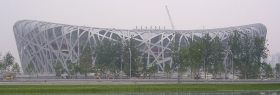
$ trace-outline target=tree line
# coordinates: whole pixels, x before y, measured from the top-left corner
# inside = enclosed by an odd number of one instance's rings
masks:
[[[263,60],[267,58],[268,51],[266,41],[264,37],[260,37],[255,35],[243,33],[240,31],[235,30],[232,34],[229,34],[227,38],[221,38],[217,36],[211,37],[211,35],[207,33],[200,36],[196,36],[188,37],[186,46],[180,46],[178,40],[172,40],[171,49],[172,53],[172,61],[175,66],[170,66],[167,64],[164,69],[165,75],[170,77],[172,73],[177,72],[179,78],[187,72],[190,73],[190,77],[193,79],[202,78],[199,76],[204,76],[205,79],[208,74],[210,74],[215,78],[229,78],[229,75],[236,76],[240,79],[248,79],[271,78],[273,75],[272,67],[267,62],[266,64]],[[77,76],[78,73],[83,74],[86,78],[88,73],[95,73],[96,77],[105,78],[113,77],[114,78],[119,78],[123,74],[129,77],[137,77],[150,78],[154,76],[158,72],[158,68],[156,64],[149,66],[144,62],[139,48],[136,43],[136,40],[132,37],[128,40],[110,40],[105,38],[101,41],[97,41],[96,46],[90,46],[90,43],[83,47],[78,62],[69,64],[67,68],[68,70],[68,74],[72,76]],[[60,62],[54,64],[54,68],[57,76],[59,76],[66,71],[65,70]],[[181,35],[179,34],[175,33],[175,35]]]
[[[201,37],[195,36],[193,38],[189,38],[189,43],[186,47],[175,50],[175,54],[173,55],[173,59],[178,59],[174,62],[179,65],[179,71],[180,75],[186,71],[190,71],[191,75],[191,78],[196,78],[200,77],[201,72],[203,72],[205,79],[208,73],[213,74],[213,78],[229,78],[230,73],[233,77],[236,76],[240,79],[252,79],[267,78],[271,78],[273,74],[271,66],[263,61],[267,56],[267,52],[268,52],[265,38],[257,36],[253,36],[250,34],[246,34],[239,31],[234,31],[234,33],[229,35],[229,37],[225,39],[222,39],[217,36],[212,39],[209,34],[206,34]],[[176,54],[177,51],[180,54]],[[176,49],[176,45],[175,48]]]
[[[151,68],[147,68],[141,59],[141,53],[135,42],[136,40],[132,38],[131,39],[124,41],[115,41],[107,39],[103,39],[102,41],[98,41],[94,47],[89,44],[85,46],[80,46],[82,47],[81,54],[77,63],[70,63],[68,66],[68,71],[70,72],[67,72],[60,62],[58,62],[54,64],[54,68],[56,73],[56,76],[61,76],[62,73],[66,73],[70,75],[73,78],[77,77],[77,74],[83,74],[87,79],[88,73],[95,73],[96,77],[103,78],[120,78],[123,74],[127,77],[138,77],[142,74],[144,73],[145,75],[153,73],[157,72],[156,71],[155,66]],[[93,60],[94,62],[96,64],[93,64]]]

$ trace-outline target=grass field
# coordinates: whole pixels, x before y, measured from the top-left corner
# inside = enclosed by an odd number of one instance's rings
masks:
[[[230,91],[260,91],[258,90],[267,91],[273,90],[276,91],[280,91],[280,84],[168,84],[148,85],[150,84],[142,85],[138,85],[134,84],[136,85],[0,85],[0,93],[4,95],[11,94],[15,95],[22,94],[27,94],[31,95],[35,93],[42,93],[40,94],[49,93],[49,94],[53,93],[57,94],[58,93],[72,93],[70,94],[77,93],[117,93],[138,92],[209,92]]]

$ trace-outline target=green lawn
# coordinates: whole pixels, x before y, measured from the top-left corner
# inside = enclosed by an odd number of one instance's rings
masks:
[[[137,92],[208,92],[229,91],[249,91],[270,90],[275,90],[280,91],[280,84],[159,84],[157,85],[0,85],[0,91],[1,95],[4,94],[19,94],[46,93],[76,93],[118,93]]]

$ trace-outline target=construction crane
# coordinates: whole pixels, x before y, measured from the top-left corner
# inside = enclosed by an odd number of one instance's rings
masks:
[[[176,30],[175,29],[171,16],[168,8],[166,4],[165,7],[165,8],[169,18],[169,21],[171,25],[172,30]]]

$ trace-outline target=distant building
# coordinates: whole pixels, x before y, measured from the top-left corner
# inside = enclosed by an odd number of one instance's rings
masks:
[[[217,37],[221,38],[225,43],[231,33],[232,35],[235,31],[252,36],[266,37],[266,27],[262,24],[254,24],[232,27],[212,29],[190,30],[171,30],[149,29],[135,29],[131,30],[119,29],[99,28],[91,27],[78,26],[62,24],[46,22],[29,20],[22,20],[15,23],[14,28],[14,32],[19,53],[21,64],[25,74],[28,66],[32,66],[40,73],[54,73],[53,63],[60,61],[65,69],[68,70],[67,65],[73,62],[77,62],[80,54],[86,44],[89,44],[94,51],[93,47],[96,46],[96,41],[101,41],[107,39],[114,41],[125,41],[131,38],[135,39],[137,44],[140,49],[142,57],[143,62],[150,66],[155,63],[159,71],[164,71],[165,64],[169,64],[172,66],[172,58],[171,43],[175,41],[178,42],[179,47],[186,47],[191,39],[196,36],[200,37],[208,33],[212,38]],[[172,68],[173,70],[176,66],[172,67]]]

